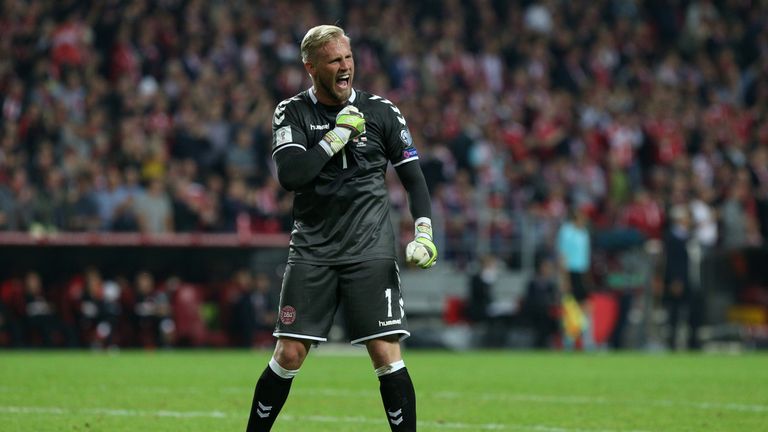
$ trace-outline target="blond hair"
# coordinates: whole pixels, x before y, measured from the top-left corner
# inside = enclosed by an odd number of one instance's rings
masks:
[[[315,55],[316,51],[328,42],[339,37],[343,37],[349,40],[349,38],[343,29],[337,26],[331,25],[320,25],[310,29],[305,35],[301,43],[301,54],[302,62],[307,63],[312,61]]]

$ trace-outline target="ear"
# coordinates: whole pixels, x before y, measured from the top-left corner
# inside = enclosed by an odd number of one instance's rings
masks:
[[[304,65],[304,67],[306,71],[313,79],[315,78],[316,70],[312,62],[305,62]]]

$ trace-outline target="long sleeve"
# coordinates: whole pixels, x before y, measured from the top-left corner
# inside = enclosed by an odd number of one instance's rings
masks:
[[[417,162],[410,162],[395,168],[396,172],[408,195],[411,214],[414,220],[423,217],[431,218],[431,201],[428,188],[423,174],[419,165]]]
[[[330,157],[321,146],[315,146],[306,151],[299,148],[289,148],[278,151],[274,155],[274,159],[276,164],[278,180],[282,187],[289,191],[293,191],[305,185],[314,179],[330,159]]]

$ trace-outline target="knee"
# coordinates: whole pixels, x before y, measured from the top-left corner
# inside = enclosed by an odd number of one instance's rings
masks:
[[[289,339],[279,339],[275,348],[274,357],[280,366],[286,369],[295,370],[300,368],[307,355],[309,348],[309,344],[301,341]]]
[[[371,340],[366,344],[369,355],[375,368],[393,363],[402,359],[398,335],[392,335],[384,338]]]

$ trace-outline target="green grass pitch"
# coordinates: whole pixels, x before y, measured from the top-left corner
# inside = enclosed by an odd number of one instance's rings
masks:
[[[721,355],[708,354],[586,353],[540,353],[516,351],[456,353],[408,350],[405,357],[418,393],[419,431],[643,432],[649,431],[768,431],[768,357],[764,354]],[[197,351],[97,353],[93,352],[22,352],[0,351],[0,431],[244,431],[254,384],[271,353],[262,351]],[[378,382],[363,350],[337,350],[323,346],[312,353],[293,384],[292,393],[275,427],[275,432],[354,431],[389,431],[378,395]]]

